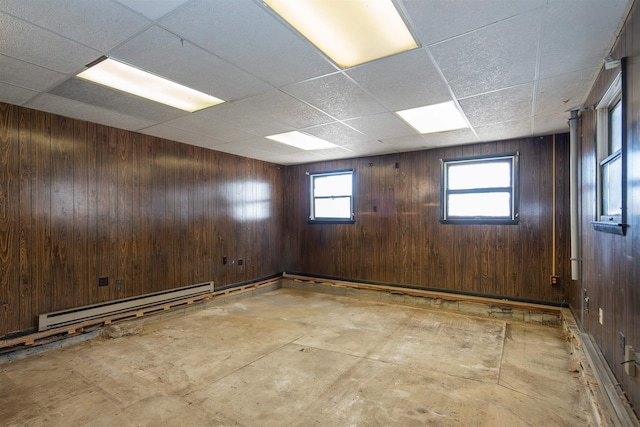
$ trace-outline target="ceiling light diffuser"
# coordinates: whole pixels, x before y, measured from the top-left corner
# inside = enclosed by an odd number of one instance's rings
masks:
[[[224,102],[223,100],[214,97],[124,63],[107,57],[89,65],[87,69],[77,75],[77,77],[119,90],[183,110],[192,112]]]
[[[266,138],[305,150],[313,150],[333,148],[337,147],[336,145],[322,139],[296,131],[293,131],[284,133],[268,136]]]
[[[467,121],[453,101],[410,109],[397,112],[397,114],[419,132],[425,134],[449,131],[468,127]]]
[[[265,3],[300,33],[342,68],[346,68],[419,47],[391,0],[355,0],[343,1],[311,0],[264,0]]]

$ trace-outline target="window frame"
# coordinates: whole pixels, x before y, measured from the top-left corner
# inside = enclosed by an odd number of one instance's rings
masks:
[[[440,222],[443,224],[490,224],[513,225],[519,224],[520,218],[519,206],[520,202],[519,167],[519,152],[508,153],[445,159],[441,159],[441,179],[440,188],[441,192],[440,209]],[[482,163],[501,162],[505,160],[509,160],[511,165],[511,185],[508,187],[503,187],[476,189],[470,189],[452,190],[448,188],[448,166],[463,163]],[[504,192],[507,188],[510,195],[510,215],[501,217],[491,217],[478,215],[474,217],[460,216],[453,216],[448,214],[448,196],[451,194],[472,194],[496,192],[497,191]]]
[[[351,224],[355,223],[354,193],[355,187],[355,169],[343,169],[341,170],[337,170],[317,172],[307,172],[308,178],[309,199],[308,202],[308,224]],[[350,217],[315,217],[315,203],[316,199],[323,199],[336,197],[337,196],[320,196],[316,197],[314,193],[314,179],[333,175],[351,175],[351,193],[349,196],[339,195],[337,197],[349,197],[350,201]]]
[[[596,138],[596,175],[597,179],[596,198],[596,217],[592,222],[593,228],[597,231],[621,235],[625,235],[626,221],[626,178],[627,174],[626,159],[626,105],[625,58],[622,58],[620,71],[613,80],[595,108]],[[619,186],[621,207],[619,215],[607,214],[605,208],[605,188],[612,188],[604,174],[604,168],[614,164],[616,160],[620,162],[621,173]],[[610,148],[611,144],[611,133],[610,112],[619,104],[621,109],[620,120],[620,148],[612,152]]]

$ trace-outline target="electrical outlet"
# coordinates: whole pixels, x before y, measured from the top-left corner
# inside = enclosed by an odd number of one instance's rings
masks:
[[[223,265],[226,265],[228,263],[228,259],[227,256],[223,256],[223,261],[222,259]]]
[[[555,275],[551,275],[550,278],[550,280],[551,286],[555,286],[559,285],[559,276]]]
[[[108,277],[99,277],[98,280],[98,286],[100,287],[107,286],[109,285],[109,281]]]
[[[117,279],[115,283],[115,291],[118,292],[122,290],[123,283],[123,279]]]
[[[237,265],[240,266],[242,266],[244,261],[242,260],[244,259],[238,259],[237,261]]]

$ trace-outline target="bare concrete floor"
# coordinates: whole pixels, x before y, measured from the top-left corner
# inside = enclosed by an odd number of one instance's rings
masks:
[[[25,359],[0,365],[0,425],[41,426],[314,426],[595,426],[589,399],[573,363],[560,328],[478,317],[290,289],[280,290],[191,311],[183,315],[146,323],[137,334],[114,339],[99,338]]]

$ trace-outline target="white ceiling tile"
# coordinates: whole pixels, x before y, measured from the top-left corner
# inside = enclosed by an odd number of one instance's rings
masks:
[[[563,113],[535,116],[533,120],[533,128],[532,135],[543,135],[560,132],[569,132],[568,120],[571,113],[565,112]]]
[[[506,19],[545,6],[546,0],[486,0],[482,1],[456,0],[403,0],[404,5],[410,16],[410,21],[414,24],[412,28],[417,34],[420,40],[424,45],[428,45],[479,29]]]
[[[3,102],[16,105],[22,105],[37,95],[38,93],[34,91],[27,89],[0,82],[0,101]]]
[[[427,147],[427,143],[423,135],[416,134],[407,136],[389,138],[382,140],[382,144],[391,148],[394,150],[405,151],[416,150],[423,149]]]
[[[533,115],[533,83],[501,90],[463,99],[459,101],[461,107],[469,121],[474,128],[480,125],[530,117]]]
[[[379,155],[389,153],[389,146],[382,143],[378,141],[366,141],[361,143],[348,145],[341,147],[350,150],[355,156],[366,156]]]
[[[331,123],[317,126],[303,129],[304,132],[322,139],[337,145],[347,145],[365,141],[370,139],[368,136],[346,125],[338,122]]]
[[[438,146],[496,140],[566,131],[568,110],[581,105],[602,65],[602,60],[633,1],[619,0],[397,0],[398,5],[423,47],[341,71],[258,0],[28,0],[0,0],[0,97],[3,101],[129,130],[146,129],[157,136],[202,146],[223,147],[228,152],[283,164],[418,150]],[[190,114],[115,91],[79,84],[71,77],[89,63],[104,54],[118,56],[125,61],[222,98],[228,102]],[[431,135],[419,135],[395,115],[394,111],[453,99],[461,105],[474,128]],[[275,145],[261,137],[293,130],[305,130],[340,144],[340,149],[309,152]]]
[[[246,108],[256,112],[262,112],[267,116],[276,121],[297,129],[321,124],[329,122],[334,119],[315,108],[279,90],[272,90],[262,94],[238,101],[236,104],[240,106],[246,106]]]
[[[2,55],[0,55],[0,81],[11,85],[38,91],[45,90],[56,85],[66,78],[66,75],[22,61]]]
[[[214,150],[245,157],[254,158],[284,164],[283,161],[287,159],[297,158],[296,163],[306,161],[308,160],[303,160],[299,161],[300,158],[306,159],[310,157],[317,161],[317,157],[313,155],[309,155],[310,152],[298,150],[291,151],[273,150],[264,150],[258,147],[254,144],[238,142],[217,145]]]
[[[346,71],[348,75],[356,81],[358,85],[370,93],[383,105],[390,110],[396,111],[443,102],[451,99],[451,95],[447,86],[430,58],[424,49],[417,49],[365,64]]]
[[[628,0],[581,0],[578,8],[576,2],[570,1],[553,2],[546,9],[544,17],[544,30],[541,53],[540,77],[544,79],[553,76],[564,74],[568,72],[592,68],[596,65],[601,65],[604,58],[607,54],[612,41],[612,37],[602,37],[603,33],[613,35],[619,23],[619,18],[625,10]],[[590,46],[586,50],[583,46]]]
[[[192,44],[158,27],[154,26],[143,33],[135,37],[113,51],[113,56],[138,67],[227,101],[245,97],[272,88],[267,83]]]
[[[269,13],[264,5],[250,0],[195,0],[160,22],[163,26],[228,61],[276,86],[280,86],[315,77],[336,70],[333,66],[319,54],[317,50]]]
[[[467,144],[479,142],[479,140],[470,129],[462,129],[453,131],[422,135],[425,141],[425,147],[430,148],[446,146],[451,146]]]
[[[300,151],[300,148],[295,147],[285,144],[274,141],[269,139],[257,137],[254,137],[249,139],[235,142],[236,145],[244,147],[250,147],[264,151],[274,153],[283,154],[294,153]]]
[[[430,47],[431,52],[456,96],[460,98],[530,82],[534,80],[536,72],[537,44],[539,40],[540,12],[520,15],[474,32]]]
[[[353,158],[357,156],[354,152],[347,147],[339,147],[337,148],[328,149],[320,150],[315,150],[314,153],[319,159],[317,160],[331,160],[340,159]]]
[[[371,115],[345,121],[345,123],[366,135],[373,140],[378,140],[388,138],[412,135],[416,134],[415,130],[405,122],[393,113],[380,113],[382,114]]]
[[[352,81],[340,73],[330,75],[303,82],[283,88],[284,91],[318,108],[328,114],[340,120],[352,118],[384,112],[386,109]]]
[[[180,129],[197,134],[210,136],[223,142],[230,142],[249,139],[255,135],[251,134],[224,124],[221,122],[214,124],[205,115],[198,115],[194,113],[164,123],[165,125]]]
[[[148,21],[139,15],[114,2],[108,1],[61,0],[30,0],[6,2],[0,3],[0,9],[14,16],[25,19],[45,29],[103,52],[107,51],[148,25]],[[75,25],[69,25],[70,20]]]
[[[152,0],[154,1],[146,0],[118,0],[118,2],[140,13],[150,19],[155,20],[171,12],[183,4],[190,0]]]
[[[536,98],[536,105],[535,114],[549,114],[566,112],[581,107],[585,99],[585,95],[588,91],[591,83],[594,79],[600,68],[591,68],[546,79],[540,80],[538,84],[538,90]]]
[[[213,137],[190,132],[185,130],[167,126],[163,124],[150,126],[140,130],[140,132],[149,135],[193,145],[206,148],[213,148],[224,143],[224,142]]]
[[[64,73],[77,73],[83,66],[99,57],[102,53],[47,31],[41,28],[6,14],[0,13],[0,27],[2,31],[2,43],[0,43],[0,54],[15,58],[33,64],[46,68]]]
[[[136,131],[154,124],[151,121],[135,117],[81,102],[48,94],[42,94],[25,104],[27,107],[64,116],[115,127],[122,129]]]
[[[286,165],[302,164],[320,161],[322,160],[315,152],[311,151],[306,151],[302,150],[295,153],[285,155],[273,154],[269,153],[265,156],[265,160],[270,161],[277,164]]]
[[[267,111],[260,111],[254,108],[250,102],[243,102],[241,101],[235,102],[223,103],[197,113],[199,115],[210,118],[213,123],[226,123],[233,127],[257,136],[265,136],[284,132],[294,130],[289,126],[273,120],[269,115]]]
[[[483,126],[477,126],[475,130],[481,141],[491,141],[508,139],[531,136],[531,118],[524,118],[519,120],[505,121]]]

